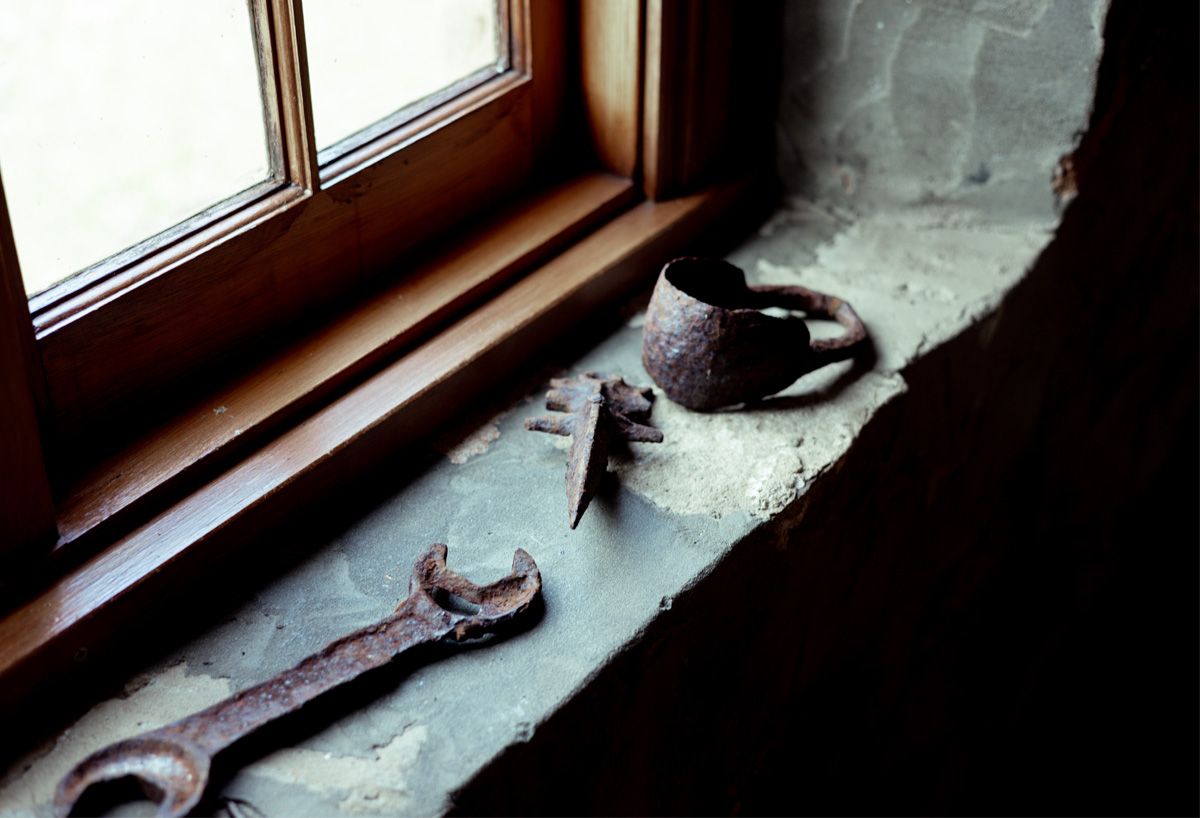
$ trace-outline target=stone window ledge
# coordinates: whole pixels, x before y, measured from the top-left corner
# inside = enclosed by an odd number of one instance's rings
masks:
[[[645,759],[621,741],[637,731],[664,732],[717,720],[694,710],[687,689],[694,673],[713,674],[725,657],[749,671],[759,665],[738,656],[747,649],[778,672],[743,689],[744,733],[760,733],[764,710],[807,674],[787,647],[772,666],[768,645],[801,621],[786,578],[804,570],[803,552],[831,553],[804,534],[803,520],[863,479],[843,468],[858,447],[873,447],[867,429],[889,405],[937,403],[936,395],[911,393],[908,372],[958,338],[983,351],[995,331],[1001,303],[1052,239],[1052,223],[998,223],[960,207],[920,206],[856,216],[795,198],[728,257],[757,281],[801,284],[849,299],[869,326],[877,354],[868,367],[840,364],[807,376],[779,396],[744,411],[690,414],[658,395],[652,421],[666,434],[664,445],[633,444],[631,456],[611,463],[617,479],[590,507],[576,532],[567,528],[563,479],[566,442],[521,430],[524,418],[540,411],[544,384],[467,434],[445,442],[436,463],[330,542],[251,598],[226,621],[173,650],[129,681],[123,695],[98,702],[70,728],[13,766],[0,786],[0,814],[46,814],[55,783],[71,764],[103,744],[179,718],[283,669],[338,636],[384,616],[405,595],[408,566],[430,542],[446,542],[452,567],[480,581],[507,570],[514,547],[526,547],[539,562],[545,581],[545,615],[535,627],[502,643],[419,666],[358,708],[300,735],[294,745],[253,759],[223,785],[207,810],[235,814],[331,815],[345,813],[427,815],[452,809],[495,812],[548,803],[554,770],[527,769],[523,780],[509,781],[513,766],[552,754],[608,757],[626,754],[626,764],[647,763],[646,775],[670,780],[671,759]],[[563,371],[598,369],[622,374],[631,383],[650,384],[640,362],[640,308],[617,331]],[[853,566],[841,566],[820,584],[841,590],[851,611],[857,581],[846,581]],[[887,511],[863,502],[849,509],[859,519]],[[580,735],[569,726],[590,720],[595,732]],[[628,803],[645,805],[633,780]]]

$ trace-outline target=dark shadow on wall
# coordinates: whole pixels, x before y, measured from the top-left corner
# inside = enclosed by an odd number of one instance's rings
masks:
[[[1108,18],[1096,113],[1077,158],[1079,192],[1049,248],[997,312],[905,371],[910,390],[879,412],[832,479],[821,481],[800,503],[738,546],[712,575],[673,604],[640,643],[606,667],[591,687],[457,794],[460,814],[1195,814],[1199,811],[1200,633],[1197,622],[1200,372],[1197,85],[1195,8],[1138,14],[1136,3],[1118,0]]]

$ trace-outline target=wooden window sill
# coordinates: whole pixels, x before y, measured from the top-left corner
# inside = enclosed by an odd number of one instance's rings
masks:
[[[605,221],[638,197],[627,179],[594,174],[574,180],[494,221],[486,231],[451,249],[408,277],[168,426],[152,434],[80,482],[61,512],[59,552],[65,565],[105,545],[0,620],[1,711],[24,699],[43,679],[63,676],[79,665],[73,659],[103,648],[149,601],[178,581],[220,564],[243,547],[265,548],[261,535],[292,512],[428,434],[473,395],[493,385],[598,306],[649,280],[663,260],[697,238],[746,198],[752,185],[739,181],[666,202],[642,202]],[[538,262],[540,266],[465,315],[461,312]],[[587,234],[563,250],[565,240]]]
[[[315,333],[291,345],[237,381],[205,397],[185,413],[149,433],[73,482],[58,508],[59,538],[51,557],[60,564],[130,528],[132,522],[161,506],[161,498],[184,493],[323,401],[349,388],[406,346],[426,336],[462,311],[637,199],[630,181],[600,172],[577,177],[518,203]]]

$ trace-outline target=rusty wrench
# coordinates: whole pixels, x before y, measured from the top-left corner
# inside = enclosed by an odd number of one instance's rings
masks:
[[[129,777],[139,780],[148,796],[159,804],[158,816],[183,816],[197,805],[207,785],[211,760],[217,753],[268,722],[293,711],[323,693],[387,663],[407,649],[432,642],[462,642],[484,636],[528,610],[541,590],[540,572],[530,554],[517,548],[509,576],[481,587],[450,571],[445,565],[446,545],[435,544],[414,564],[409,594],[390,617],[337,640],[280,675],[172,724],[107,746],[82,760],[60,781],[54,803],[57,814],[67,816],[82,795],[92,784]],[[476,612],[466,613],[447,607],[449,594],[478,607]]]

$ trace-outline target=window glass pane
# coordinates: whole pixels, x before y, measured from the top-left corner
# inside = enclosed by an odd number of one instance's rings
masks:
[[[306,0],[303,9],[315,133],[319,151],[483,68],[500,64],[497,0]]]
[[[270,176],[270,172],[251,23],[246,0],[0,0],[0,166],[27,291],[35,293],[76,271],[143,240]]]

